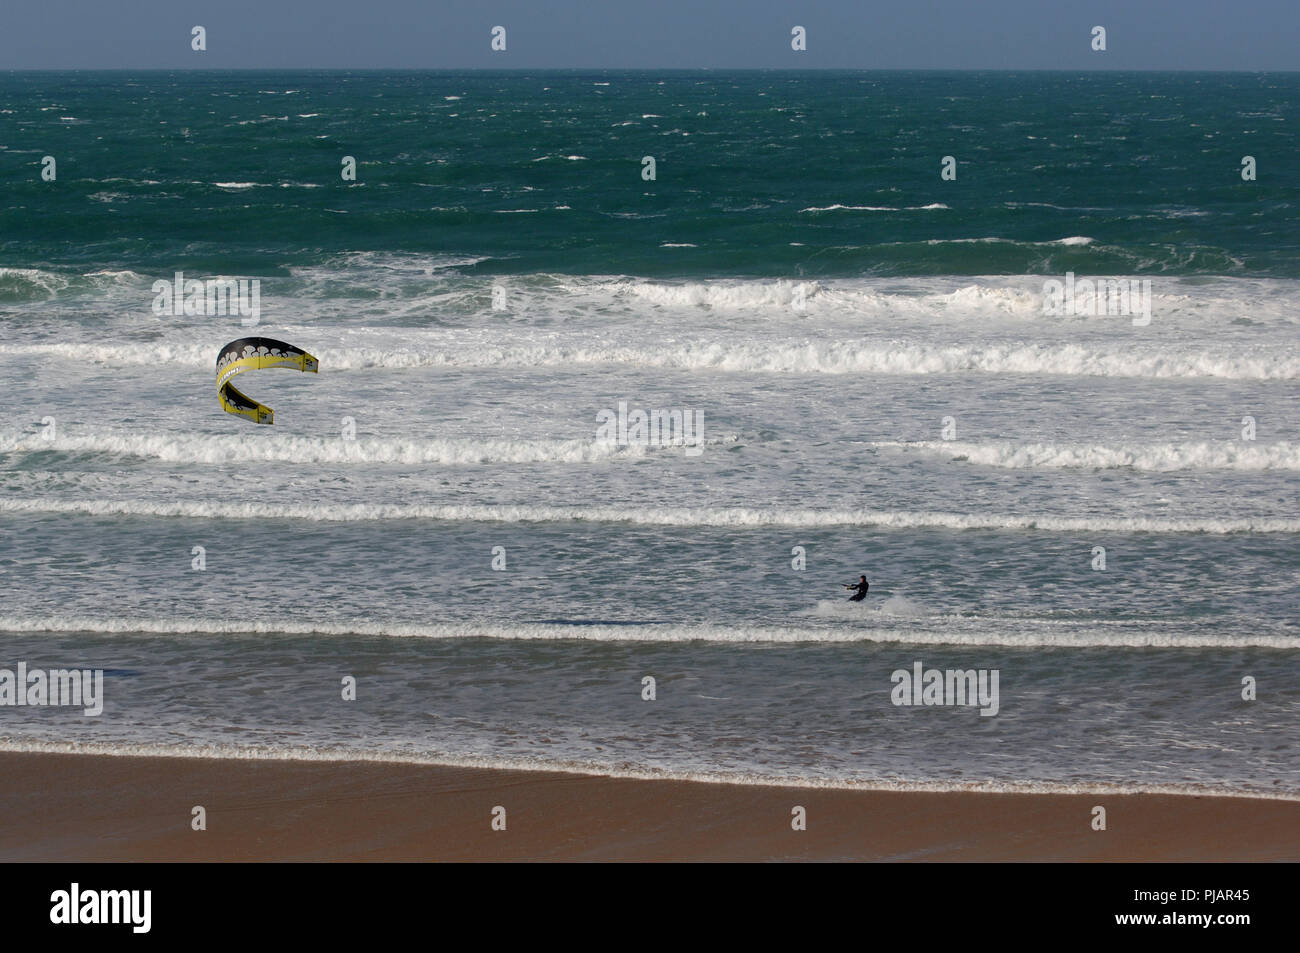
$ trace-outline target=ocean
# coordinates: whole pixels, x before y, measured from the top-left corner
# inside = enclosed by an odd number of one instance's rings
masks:
[[[272,758],[375,759],[815,785],[1028,791],[1186,791],[1300,798],[1300,343],[1296,305],[1300,298],[1300,74],[800,72],[150,72],[0,73],[0,384],[0,667],[104,669],[104,711],[0,704],[0,748]],[[234,383],[276,412],[270,427],[222,412],[214,366],[221,345],[251,335],[287,341],[319,358],[319,372],[252,370]],[[998,672],[996,715],[970,704],[898,705],[897,677],[921,669]],[[257,280],[258,317],[159,307],[176,278]],[[1130,280],[1140,309],[1045,309],[1047,284]],[[686,440],[641,439],[637,413],[699,424]],[[845,598],[860,573],[871,582],[863,603]]]

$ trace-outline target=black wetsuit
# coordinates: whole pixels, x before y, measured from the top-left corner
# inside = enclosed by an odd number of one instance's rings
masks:
[[[868,582],[864,579],[857,584],[851,587],[846,587],[854,590],[854,594],[849,597],[850,601],[861,601],[866,597],[869,587]]]

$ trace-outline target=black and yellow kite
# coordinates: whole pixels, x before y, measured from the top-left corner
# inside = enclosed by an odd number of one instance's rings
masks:
[[[233,377],[247,370],[274,367],[289,367],[316,374],[319,363],[315,357],[292,345],[268,338],[253,337],[237,339],[224,346],[219,353],[216,365],[218,396],[224,410],[229,413],[245,417],[259,424],[273,424],[273,410],[239,392],[230,382]]]

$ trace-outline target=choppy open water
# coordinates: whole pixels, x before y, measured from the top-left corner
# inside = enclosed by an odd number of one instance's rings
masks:
[[[19,748],[391,758],[840,784],[1206,790],[1300,796],[1300,382],[1296,74],[537,73],[0,74],[0,376],[7,410],[0,431],[0,667],[105,667],[105,713],[0,706],[0,745]],[[249,332],[291,341],[320,358],[319,376],[272,369],[241,376],[239,388],[276,409],[274,428],[222,414],[212,380],[217,348]],[[248,330],[234,316],[154,315],[152,284],[176,273],[261,279],[261,324]],[[1043,314],[1043,281],[1066,274],[1151,279],[1153,318]],[[1000,711],[892,705],[890,673],[923,666],[1000,671]],[[618,405],[702,412],[703,452],[597,442],[597,414]],[[859,607],[839,587],[862,571],[873,588]],[[940,181],[941,156],[958,158],[958,180]],[[343,155],[359,160],[355,184],[338,176]],[[1240,180],[1245,154],[1258,159],[1259,181]],[[340,700],[342,676],[358,678],[357,701]],[[57,181],[40,180],[42,156],[57,157]],[[1242,677],[1258,679],[1258,700],[1241,699]],[[645,155],[657,157],[657,180],[641,179]],[[657,678],[657,700],[641,700],[645,675]]]

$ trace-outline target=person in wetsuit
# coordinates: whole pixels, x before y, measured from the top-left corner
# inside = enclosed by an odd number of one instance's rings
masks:
[[[865,575],[861,575],[859,583],[855,585],[847,585],[843,588],[854,591],[854,595],[849,597],[849,601],[861,601],[866,597],[869,587]]]

